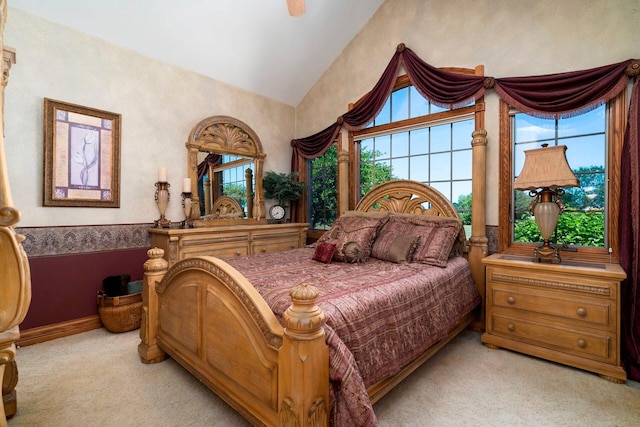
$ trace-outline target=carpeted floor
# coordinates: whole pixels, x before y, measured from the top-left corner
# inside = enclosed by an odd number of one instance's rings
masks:
[[[465,331],[443,350],[374,406],[380,426],[640,426],[640,383],[629,381],[624,385],[611,384],[594,374],[503,350],[490,350],[480,344],[480,333]],[[105,426],[249,426],[247,422],[186,371],[171,359],[155,365],[143,365],[137,355],[138,331],[115,335],[103,329],[80,334],[19,349],[17,359],[19,372],[18,395],[18,412],[8,423],[8,427],[27,426],[67,427]]]

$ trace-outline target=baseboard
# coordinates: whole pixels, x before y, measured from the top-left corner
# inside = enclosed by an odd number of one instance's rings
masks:
[[[27,346],[88,331],[101,328],[102,324],[99,315],[95,315],[82,318],[50,325],[43,326],[20,331],[20,339],[15,343],[19,346]]]

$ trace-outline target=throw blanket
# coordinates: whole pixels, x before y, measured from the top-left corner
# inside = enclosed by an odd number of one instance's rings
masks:
[[[480,301],[467,261],[460,257],[451,258],[446,268],[414,263],[396,264],[372,258],[365,263],[353,264],[335,262],[326,264],[311,260],[314,248],[303,248],[278,253],[226,259],[228,263],[241,272],[255,287],[272,309],[281,322],[284,311],[291,305],[289,292],[292,287],[304,282],[319,289],[318,303],[326,315],[325,335],[330,354],[331,420],[333,425],[376,426],[376,418],[367,393],[367,387],[396,373],[435,343],[444,338],[448,330],[473,309]]]

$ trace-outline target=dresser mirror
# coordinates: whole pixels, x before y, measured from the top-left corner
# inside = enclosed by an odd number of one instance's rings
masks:
[[[262,181],[264,159],[267,155],[263,152],[261,143],[257,135],[249,126],[237,119],[226,116],[212,116],[201,121],[193,129],[186,144],[188,151],[188,173],[191,185],[192,207],[189,218],[195,226],[204,226],[233,223],[234,224],[266,222]]]

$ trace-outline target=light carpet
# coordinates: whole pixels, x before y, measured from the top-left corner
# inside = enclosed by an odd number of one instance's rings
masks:
[[[640,383],[629,381],[624,385],[613,384],[591,373],[504,350],[491,350],[481,345],[479,332],[465,331],[374,406],[380,426],[640,426]],[[247,422],[178,364],[170,359],[154,365],[141,364],[137,353],[138,331],[116,334],[100,329],[18,349],[17,358],[20,379],[17,386],[18,412],[8,423],[8,427],[29,426],[67,427],[102,426],[249,426]]]

